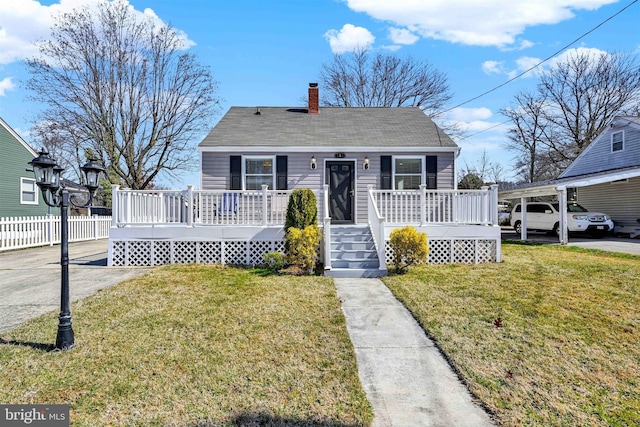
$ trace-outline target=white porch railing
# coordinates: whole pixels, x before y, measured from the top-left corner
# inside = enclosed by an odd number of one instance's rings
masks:
[[[0,251],[7,250],[50,245],[60,243],[60,217],[51,215],[45,216],[19,217],[10,217],[0,218]],[[109,229],[112,221],[110,216],[95,216],[68,216],[69,232],[69,241],[73,242],[89,240],[105,239],[109,237]]]
[[[373,186],[370,186],[368,193],[368,220],[370,229],[374,240],[374,244],[376,248],[379,262],[379,270],[386,270],[385,237],[385,218],[381,215],[375,202]]]
[[[177,224],[188,225],[215,225],[260,226],[285,225],[286,211],[291,190],[268,190],[266,185],[260,190],[241,191],[237,190],[194,190],[191,185],[184,191],[168,190],[122,190],[116,184],[112,188],[112,207],[113,219],[112,226]],[[318,201],[319,219],[324,212],[323,201],[320,190],[314,192]]]
[[[113,185],[112,200],[112,226],[181,224],[189,225],[279,226],[285,223],[287,205],[291,191],[269,190],[265,186],[260,190],[247,191],[227,190],[194,190],[192,186],[185,190],[122,190]],[[409,224],[415,225],[436,224],[451,224],[498,225],[497,200],[497,186],[485,187],[480,190],[439,190],[427,191],[424,185],[419,190],[381,190],[369,189],[368,202],[374,209],[368,211],[368,221],[372,222],[374,215],[388,225]],[[318,202],[318,218],[326,227],[328,217],[328,188],[314,191]]]
[[[370,195],[369,203],[374,205],[379,216],[385,219],[387,224],[464,224],[497,225],[498,218],[497,205],[497,186],[484,187],[480,190],[439,190],[427,191],[423,184],[419,190],[369,190]]]

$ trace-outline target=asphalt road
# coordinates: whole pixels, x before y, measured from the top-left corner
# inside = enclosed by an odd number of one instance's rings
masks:
[[[0,252],[0,334],[3,334],[29,319],[34,318],[52,310],[60,311],[61,270],[60,265],[60,245]],[[69,244],[69,271],[70,297],[72,302],[90,295],[99,290],[143,274],[151,270],[150,268],[132,267],[107,267],[108,239]]]

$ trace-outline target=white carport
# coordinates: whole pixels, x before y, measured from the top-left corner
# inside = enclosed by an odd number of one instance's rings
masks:
[[[640,167],[636,167],[629,168],[572,177],[563,178],[537,183],[526,184],[512,189],[504,190],[499,190],[498,196],[500,200],[507,199],[520,199],[521,206],[522,224],[521,237],[522,241],[527,239],[526,215],[526,204],[528,198],[547,196],[556,196],[560,206],[566,206],[567,202],[567,188],[573,188],[586,187],[594,185],[606,183],[638,177],[640,176]],[[560,213],[560,231],[559,240],[561,244],[568,244],[567,219],[567,214],[566,209],[559,209]]]

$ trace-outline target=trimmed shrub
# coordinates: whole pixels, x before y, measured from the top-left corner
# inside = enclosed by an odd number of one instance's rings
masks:
[[[263,258],[266,268],[270,271],[276,273],[287,265],[285,253],[277,252],[264,253]]]
[[[394,229],[390,234],[390,246],[393,252],[393,264],[396,273],[402,273],[410,266],[416,264],[426,263],[429,251],[427,240],[427,234],[423,232],[418,232],[414,227],[406,226],[406,227]]]
[[[313,225],[317,225],[317,201],[315,195],[311,189],[297,189],[292,191],[288,203],[285,224],[285,231],[288,231],[292,227],[303,229],[308,226]]]
[[[314,270],[318,257],[318,253],[321,237],[320,228],[316,225],[310,225],[302,229],[291,227],[287,230],[286,237],[289,250],[289,255],[288,257],[289,263],[301,269],[305,274],[312,274]]]

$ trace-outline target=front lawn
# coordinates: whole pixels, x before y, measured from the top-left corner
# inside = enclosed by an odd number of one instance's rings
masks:
[[[503,264],[425,266],[413,269],[406,275],[388,277],[384,280],[398,298],[407,306],[460,372],[472,391],[495,415],[501,425],[572,426],[640,426],[640,257],[624,256],[564,247],[511,244],[503,244]]]
[[[0,347],[0,403],[70,403],[73,426],[120,425],[180,425],[279,425],[352,426],[369,425],[374,415],[359,382],[355,356],[346,329],[344,317],[331,280],[317,277],[262,277],[255,271],[203,265],[197,266],[170,266],[156,269],[152,273],[105,290],[72,306],[76,348],[66,352],[46,351],[55,341],[57,313],[50,313],[3,335]]]

